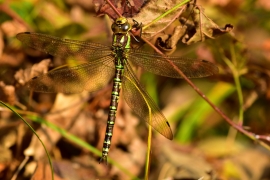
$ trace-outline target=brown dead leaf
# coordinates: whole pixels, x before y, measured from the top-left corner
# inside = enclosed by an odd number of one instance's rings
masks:
[[[88,95],[87,91],[82,93],[80,94],[68,95],[58,94],[57,96],[54,104],[48,115],[45,116],[44,119],[62,128],[67,130],[71,128],[70,126],[76,119],[76,118],[80,112],[82,107],[84,104],[83,102],[87,99]],[[55,145],[61,137],[61,135],[57,132],[53,130],[48,127],[45,126],[41,128],[43,129],[38,130],[36,134],[39,134],[40,138],[46,146],[47,150],[50,151]],[[34,135],[29,146],[23,153],[27,156],[33,156],[37,160],[41,159],[45,154],[45,152],[42,145],[41,144],[35,136]]]
[[[0,155],[1,153],[0,160],[0,164],[4,164],[10,162],[12,159],[12,152],[9,148],[9,147],[4,146],[0,145]],[[1,173],[1,168],[0,171]]]
[[[234,143],[233,146],[230,146],[226,140],[226,138],[209,138],[211,139],[206,139],[198,144],[198,148],[202,151],[208,156],[215,157],[220,157],[232,154],[238,153],[245,149],[244,145],[243,145],[239,143]],[[216,148],[213,148],[214,147]]]
[[[165,34],[161,35],[159,34],[155,37],[158,39],[153,41],[156,42],[156,47],[158,47],[164,54],[169,55],[173,53],[176,49],[176,44],[177,46],[178,41],[183,35],[186,31],[186,27],[184,26],[176,26],[172,35]]]
[[[213,39],[219,36],[229,32],[233,29],[232,25],[228,24],[223,28],[221,28],[205,15],[202,7],[196,5],[193,1],[179,8],[178,10],[171,13],[148,27],[148,23],[151,23],[154,19],[167,11],[181,1],[173,1],[167,0],[165,1],[151,1],[141,10],[139,14],[133,17],[136,21],[143,23],[143,30],[142,34],[144,38],[151,39],[151,42],[155,44],[162,51],[166,54],[169,55],[175,51],[176,46],[179,41],[183,43],[188,45],[199,42],[203,41],[209,38]],[[179,19],[179,22],[174,20]]]
[[[145,165],[146,151],[146,147],[145,143],[138,135],[136,128],[138,124],[139,119],[133,115],[131,110],[127,104],[122,101],[123,102],[119,101],[123,104],[119,104],[123,107],[125,113],[124,116],[117,117],[116,125],[119,126],[123,130],[120,132],[118,132],[118,141],[114,141],[115,144],[123,146],[127,148],[126,152],[119,148],[115,148],[110,151],[110,157],[118,162],[124,167],[129,170],[132,174],[137,175],[140,173],[140,169]],[[121,179],[129,179],[125,173],[114,166],[111,171],[111,175],[114,176],[118,176],[120,180]],[[122,125],[118,123],[122,121],[124,124],[123,123]]]
[[[20,65],[23,61],[24,55],[23,57],[23,53],[17,52],[17,51],[13,49],[9,49],[3,52],[2,56],[0,56],[0,65],[7,65],[15,67],[21,66]]]
[[[253,148],[252,149],[248,149],[244,151],[243,150],[240,154],[236,154],[233,158],[232,161],[239,171],[239,174],[241,174],[241,180],[260,180],[268,177],[269,178],[270,177],[266,174],[270,172],[270,156],[265,153],[261,150]]]
[[[204,41],[206,39],[213,39],[219,36],[227,33],[233,30],[233,26],[230,24],[226,24],[223,29],[217,26],[219,25],[216,24],[202,12],[198,13],[194,13],[194,20],[188,20],[184,18],[180,18],[180,24],[181,22],[182,26],[187,26],[186,31],[182,38],[181,39],[184,44],[190,45],[190,44]],[[199,14],[202,13],[202,20],[198,19],[201,15]]]
[[[39,161],[37,164],[37,167],[33,175],[32,176],[31,180],[52,180],[51,171],[49,164],[44,163]],[[55,172],[54,176],[54,180],[62,180],[64,179],[60,178]]]
[[[177,4],[181,2],[180,0],[174,1],[174,0],[154,1],[151,1],[145,6],[141,9],[140,13],[133,17],[137,22],[142,22],[144,27],[145,26],[146,26],[158,17],[169,10]],[[160,20],[145,29],[143,29],[142,35],[146,38],[150,39],[151,38],[157,34],[161,32],[162,32],[182,14],[182,11],[187,7],[185,6],[181,7],[180,7],[178,11],[175,11],[169,14]]]
[[[11,21],[6,21],[1,24],[1,28],[4,34],[8,37],[13,37],[20,32],[23,32],[28,30],[24,25],[19,22],[15,20]]]
[[[251,147],[252,148],[245,149],[240,152],[227,157],[223,158],[222,163],[220,167],[220,174],[222,179],[246,180],[258,180],[269,179],[270,163],[270,156],[262,150]]]
[[[140,168],[145,164],[141,164],[141,161],[145,161],[145,153],[146,152],[142,153],[135,152],[131,154],[129,152],[125,152],[119,149],[115,149],[111,154],[111,158],[117,161],[123,167],[124,167],[129,170],[132,174],[136,175],[140,173]],[[129,179],[128,175],[122,171],[120,170],[115,166],[113,166],[110,172],[110,177],[114,177],[115,176],[119,177],[119,179]],[[137,148],[135,149],[142,148],[142,147],[141,146],[137,146]],[[141,141],[139,145],[143,145]],[[132,154],[137,156],[131,156]],[[144,151],[145,149],[145,147],[143,147]],[[141,150],[140,152],[142,152]]]
[[[143,5],[145,4],[145,0],[119,0],[115,1],[111,1],[111,2],[116,8],[119,12],[120,14],[126,17],[132,17],[138,13]],[[93,0],[94,6],[95,4],[95,9],[98,15],[102,15],[106,14],[110,16],[112,19],[116,19],[118,16],[108,3],[105,2],[107,1],[101,0]]]
[[[2,137],[0,143],[2,147],[9,148],[15,145],[18,137],[17,138],[17,133],[15,129],[11,130],[10,130],[5,133]]]
[[[14,77],[19,83],[19,84],[23,85],[27,82],[32,78],[39,75],[46,73],[47,73],[50,62],[51,62],[50,59],[45,59],[38,63],[33,65],[31,68],[28,68],[24,70],[21,69],[15,73]]]
[[[14,105],[16,103],[17,97],[16,99],[15,87],[11,85],[6,85],[4,82],[0,81],[0,88],[4,95],[3,95],[1,99],[4,101],[8,102],[10,105]]]
[[[12,161],[12,151],[8,148],[4,147],[0,145],[0,155],[1,153],[0,160],[0,178],[3,179],[2,177],[3,177],[6,171],[8,171],[9,167],[10,169],[10,164]]]
[[[72,161],[68,161],[64,160],[60,161],[54,161],[54,166],[57,167],[57,168],[61,174],[66,174],[66,176],[64,175],[66,177],[70,174],[65,172],[72,167],[74,170],[70,171],[73,172],[75,169],[77,175],[79,176],[79,179],[85,179],[85,177],[87,177],[86,179],[106,179],[106,177],[108,177],[109,168],[106,167],[99,164],[99,163],[96,159],[91,156],[85,155],[80,155],[82,156],[77,156],[72,158]],[[72,166],[68,168],[66,168],[64,167],[67,166]]]
[[[86,159],[90,161],[90,164],[89,162],[84,164],[81,164],[85,162],[81,162],[79,164],[77,160],[75,164],[73,160],[72,161],[68,160],[54,161],[54,167],[57,171],[58,174],[62,176],[60,177],[66,180],[82,180],[86,178],[87,179],[96,179],[93,177],[97,177],[98,172],[96,172],[99,168],[97,164],[99,163],[95,162],[93,161],[95,160],[85,157],[83,158]],[[91,166],[96,168],[88,168],[91,167]]]
[[[161,146],[159,146],[161,152],[159,152],[158,158],[159,162],[159,166],[153,174],[155,174],[155,178],[153,179],[165,179],[169,177],[173,179],[186,179],[197,180],[203,177],[203,180],[218,180],[215,173],[214,169],[209,162],[207,162],[201,154],[197,152],[191,153],[193,152],[187,152],[181,151],[180,146],[167,141],[163,141]]]

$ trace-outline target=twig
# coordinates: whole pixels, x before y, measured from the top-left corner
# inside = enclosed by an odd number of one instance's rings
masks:
[[[106,0],[106,1],[115,12],[119,17],[123,17],[122,16],[120,13],[110,1],[111,0]]]
[[[191,80],[180,70],[174,64],[169,58],[166,58],[166,59],[171,66],[176,70],[187,83],[201,96],[213,109],[225,119],[227,123],[231,125],[233,127],[240,132],[244,134],[250,138],[254,140],[258,140],[262,139],[266,140],[270,142],[270,138],[269,136],[265,137],[266,136],[257,135],[244,129],[243,130],[243,126],[235,123],[222,112],[218,107],[213,104],[199,88],[195,86]],[[146,39],[142,37],[140,38],[149,45],[159,54],[165,57],[167,57],[158,49],[150,42]],[[263,146],[267,149],[270,150],[270,147],[265,143],[261,141],[258,141],[259,144]]]
[[[22,161],[18,168],[13,175],[11,179],[12,180],[16,180],[21,170],[24,168],[30,157],[29,156],[25,156],[24,160]]]

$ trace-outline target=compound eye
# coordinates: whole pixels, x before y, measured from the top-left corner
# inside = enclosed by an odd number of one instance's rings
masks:
[[[130,24],[126,23],[122,25],[121,29],[124,31],[128,31],[130,28]]]
[[[116,25],[114,24],[112,24],[111,29],[114,33],[116,29]]]

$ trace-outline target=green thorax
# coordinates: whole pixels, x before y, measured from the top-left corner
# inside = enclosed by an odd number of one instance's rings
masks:
[[[124,65],[124,61],[127,60],[127,52],[129,48],[130,50],[130,42],[131,36],[130,38],[129,32],[131,28],[131,26],[128,22],[126,18],[122,17],[118,18],[116,20],[112,25],[111,28],[113,32],[113,38],[112,49],[114,53],[115,57],[115,63],[116,67],[121,67]]]

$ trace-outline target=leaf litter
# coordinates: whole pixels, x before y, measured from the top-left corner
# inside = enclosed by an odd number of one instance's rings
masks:
[[[153,140],[152,161],[158,168],[152,165],[154,177],[170,178],[209,179],[217,179],[221,177],[225,179],[232,177],[237,179],[234,175],[238,173],[238,179],[254,177],[260,179],[265,178],[263,169],[267,171],[269,155],[256,150],[256,144],[242,150],[239,154],[235,154],[219,156],[205,153],[198,149],[198,142],[209,136],[224,135],[224,130],[227,126],[216,116],[211,116],[206,123],[212,124],[211,129],[206,132],[201,131],[201,126],[193,132],[194,136],[190,141],[190,146],[180,144],[176,142],[168,142],[163,140],[157,135]],[[108,101],[110,85],[107,89],[92,95],[87,94],[72,96],[60,95],[33,94],[34,105],[31,109],[37,112],[47,120],[56,124],[78,135],[93,145],[100,144],[102,138],[98,138],[106,122],[106,111],[105,107]],[[151,26],[143,31],[143,37],[152,38],[156,35],[161,38],[153,41],[159,46],[170,53],[177,49],[177,44],[193,44],[210,38],[204,45],[209,47],[213,58],[219,65],[223,76],[218,79],[233,84],[232,78],[219,58],[211,48],[224,47],[226,56],[230,57],[227,44],[229,37],[218,39],[217,35],[226,34],[232,30],[232,26],[228,25],[223,28],[218,27],[207,15],[207,7],[205,12],[201,9],[182,7],[172,15]],[[48,149],[52,150],[53,156],[57,159],[54,164],[60,168],[62,173],[78,179],[88,178],[111,179],[115,177],[119,179],[128,177],[116,167],[104,167],[97,165],[96,156],[66,140],[64,140],[56,133],[43,126],[36,125],[37,130],[44,140]],[[249,49],[241,49],[236,53],[248,58],[243,52],[249,51],[253,60],[257,60],[255,69],[250,64],[246,65],[249,69],[248,73],[252,72],[252,78],[247,74],[243,82],[243,89],[246,99],[247,125],[262,132],[269,133],[269,126],[265,126],[269,116],[267,109],[267,91],[269,95],[269,74],[266,67],[270,63],[259,64],[261,59],[251,50],[258,49],[265,49],[264,58],[269,58],[267,52],[267,40],[263,47],[250,46]],[[135,174],[139,176],[144,166],[145,140],[147,136],[144,124],[133,115],[126,105],[122,103],[119,110],[119,121],[116,130],[116,138],[113,143],[115,145],[110,155],[121,162]],[[29,58],[33,59],[34,55],[24,56],[23,61],[13,57],[19,53],[9,39],[11,36],[4,33],[3,38],[3,52],[16,60],[11,66],[5,55],[1,60],[6,60],[7,68],[12,69],[13,73],[1,73],[2,88],[11,87],[4,95],[5,101],[12,104],[15,100],[27,106],[28,91],[21,87],[30,78],[46,71],[51,64],[47,59],[26,70],[29,66],[34,64]],[[22,156],[16,157],[12,154],[25,152],[26,156],[34,156],[41,174],[48,174],[43,155],[43,151],[35,140],[29,136],[29,132],[23,135],[25,145],[31,143],[28,147],[16,148],[15,142],[5,130],[9,124],[12,130],[18,130],[18,125],[10,125],[17,119],[12,116],[6,116],[1,110],[1,122],[11,121],[1,126],[1,141],[5,135],[15,148],[4,148],[10,152],[3,154],[5,161],[1,161],[1,172],[8,171],[10,175],[20,163]],[[160,1],[149,1],[150,5],[146,3],[142,6],[136,6],[139,12],[127,11],[129,15],[139,22],[146,24],[176,4],[171,1],[163,1],[169,4],[164,4]],[[237,106],[236,98],[233,94],[225,100],[221,106],[230,115],[235,117]],[[167,89],[182,85],[175,81],[159,79],[158,87],[160,93]],[[215,150],[221,144],[214,141],[206,147]],[[37,107],[49,100],[51,107],[41,108]],[[179,117],[174,126],[178,127],[185,120]],[[60,16],[65,11],[53,3]],[[217,44],[209,46],[214,37]],[[252,83],[259,84],[260,88],[252,86]],[[250,173],[243,173],[247,166]],[[49,18],[53,24],[53,20],[46,15],[43,19]],[[103,29],[96,24],[93,28]],[[184,94],[179,92],[178,96],[188,96]],[[239,29],[245,33],[247,28]],[[53,32],[60,29],[56,28],[49,31]],[[33,176],[39,180],[38,173]],[[7,47],[15,51],[6,51]],[[256,168],[252,165],[257,160]],[[162,100],[160,104],[167,107]],[[154,10],[143,10],[147,7]],[[224,13],[216,16],[224,17]],[[51,61],[56,64],[56,58]],[[170,93],[163,95],[167,98]],[[81,32],[80,37],[86,35]],[[249,96],[252,92],[256,96]],[[138,17],[142,11],[141,19]],[[65,13],[64,18],[69,17]],[[254,36],[258,32],[254,30]],[[248,61],[253,65],[254,61]],[[105,35],[101,37],[108,39]],[[39,29],[38,26],[32,29]],[[210,153],[210,150],[203,150]],[[71,7],[76,5],[71,3]],[[122,4],[121,8],[125,11]],[[245,84],[246,80],[250,83]],[[238,43],[246,43],[238,41]]]

